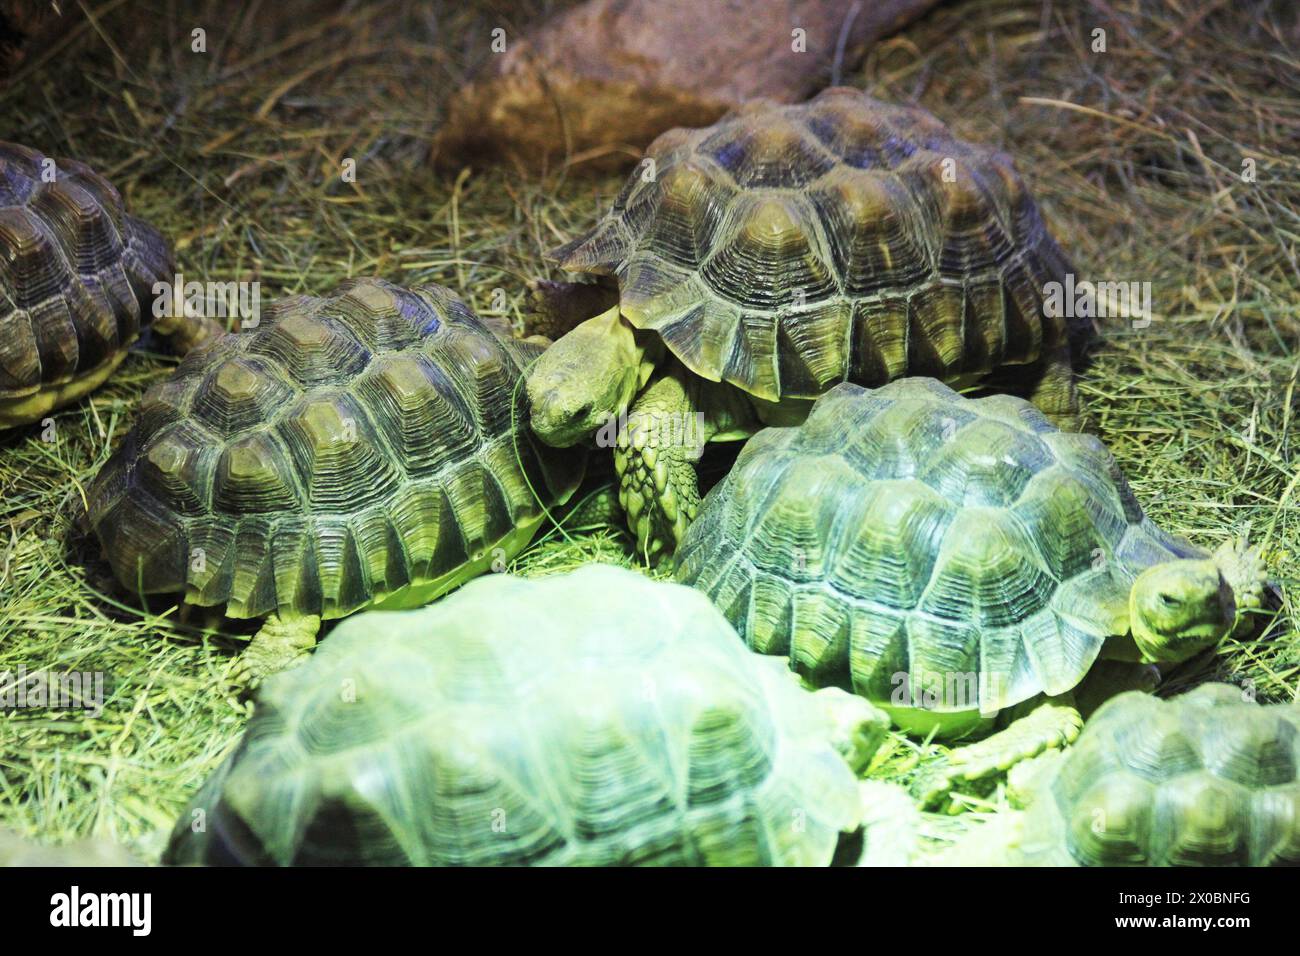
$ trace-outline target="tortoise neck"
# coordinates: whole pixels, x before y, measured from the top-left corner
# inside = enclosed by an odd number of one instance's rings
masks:
[[[1141,662],[1144,658],[1131,632],[1126,630],[1123,634],[1112,635],[1105,640],[1099,654],[1100,659],[1117,661],[1136,662]]]

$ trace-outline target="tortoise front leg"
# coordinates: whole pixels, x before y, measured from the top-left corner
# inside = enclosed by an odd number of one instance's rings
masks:
[[[1048,750],[1060,749],[1073,743],[1082,731],[1083,720],[1071,693],[1044,699],[1026,715],[1014,720],[1003,729],[978,742],[954,749],[947,758],[932,769],[920,782],[917,795],[923,805],[929,807],[939,803],[959,784],[976,782],[1007,770],[1020,761],[1035,757]]]
[[[1213,557],[1223,578],[1233,590],[1235,606],[1235,619],[1231,636],[1239,639],[1250,635],[1259,623],[1258,615],[1265,607],[1265,593],[1268,577],[1259,547],[1250,547],[1244,537],[1227,541],[1216,550]]]
[[[710,431],[706,417],[698,412],[681,375],[675,370],[651,380],[627,412],[626,427],[617,428],[615,466],[620,485],[619,500],[626,513],[629,528],[636,538],[637,550],[652,564],[672,556],[700,505],[696,465]]]
[[[861,697],[836,687],[813,690],[813,697],[823,709],[831,736],[829,741],[857,776],[865,775],[873,759],[884,742],[890,726],[890,720],[887,714]]]
[[[620,485],[620,503],[627,513],[629,529],[636,535],[638,549],[652,564],[670,558],[680,543],[690,522],[695,518],[701,500],[696,466],[705,444],[711,440],[740,439],[752,434],[758,425],[750,398],[732,386],[703,380],[675,362],[651,379],[634,401],[624,420],[618,423],[614,462]]]
[[[231,679],[249,689],[253,689],[266,677],[306,661],[310,651],[315,646],[321,625],[321,618],[313,615],[283,619],[273,613],[267,619],[235,663]]]
[[[171,349],[178,355],[183,356],[196,347],[210,340],[226,334],[226,328],[213,319],[198,315],[182,314],[175,316],[163,316],[153,320],[153,329],[159,334],[167,338]]]
[[[1055,425],[1063,431],[1082,431],[1083,420],[1069,344],[1064,344],[1031,364],[1003,366],[985,377],[980,384],[982,389],[1016,395],[1027,399]]]
[[[1038,377],[1029,393],[1028,398],[1050,421],[1063,431],[1082,431],[1083,422],[1069,346],[1064,346],[1032,367]]]

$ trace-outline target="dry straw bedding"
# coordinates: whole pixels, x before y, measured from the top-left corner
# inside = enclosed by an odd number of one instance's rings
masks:
[[[1207,547],[1246,531],[1261,545],[1282,597],[1277,621],[1260,637],[1231,644],[1174,674],[1171,689],[1212,676],[1250,683],[1267,699],[1294,699],[1300,672],[1295,606],[1300,532],[1296,454],[1291,445],[1300,342],[1300,14],[1291,3],[1224,3],[1219,0],[1096,0],[1081,3],[971,0],[946,4],[875,50],[849,81],[878,97],[925,106],[967,138],[996,144],[1014,155],[1082,277],[1151,282],[1154,321],[1144,329],[1109,320],[1081,384],[1092,427],[1111,447],[1157,521]],[[261,281],[263,295],[325,290],[349,275],[376,274],[398,282],[437,281],[461,290],[479,310],[519,319],[525,279],[548,274],[540,253],[586,228],[617,190],[619,175],[591,179],[559,166],[540,177],[505,169],[436,175],[426,162],[443,101],[482,57],[493,26],[519,31],[547,11],[540,4],[254,2],[232,17],[229,4],[109,0],[76,4],[56,44],[30,59],[0,98],[0,137],[88,161],[115,181],[136,211],[172,235],[187,279]],[[103,712],[16,710],[0,715],[0,823],[55,843],[91,833],[128,842],[147,858],[158,853],[158,834],[233,743],[247,717],[225,681],[230,658],[249,629],[182,615],[159,601],[146,612],[119,594],[78,522],[87,483],[129,425],[132,405],[175,361],[142,349],[91,399],[57,414],[53,443],[31,428],[0,436],[0,670],[101,671],[107,680]],[[547,573],[593,559],[633,563],[616,528],[549,536],[515,562],[522,573]],[[877,772],[906,781],[925,748],[895,736]],[[932,819],[929,836],[940,841],[983,813]],[[193,28],[206,28],[207,53],[191,51]],[[1004,802],[997,791],[971,807],[995,812]],[[356,183],[339,179],[343,159],[356,159]],[[1093,52],[1095,29],[1105,30],[1106,52]]]

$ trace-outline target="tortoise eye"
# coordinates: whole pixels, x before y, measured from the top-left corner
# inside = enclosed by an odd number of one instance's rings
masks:
[[[1168,607],[1179,604],[1179,600],[1175,597],[1167,593],[1162,593],[1160,597],[1162,604]]]

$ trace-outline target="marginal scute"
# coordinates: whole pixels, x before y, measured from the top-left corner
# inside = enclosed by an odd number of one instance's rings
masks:
[[[477,561],[489,557],[488,548],[495,541],[512,530],[514,526],[508,505],[502,490],[477,460],[470,460],[453,466],[443,484],[457,522],[465,552],[470,560]]]
[[[900,295],[882,295],[878,298],[860,300],[853,305],[852,319],[850,381],[889,381],[906,373],[908,360],[907,338],[908,332],[908,309],[906,297]]]
[[[843,378],[846,361],[846,353],[843,332],[849,318],[849,306],[844,300],[832,299],[806,308],[782,310],[778,320],[777,358],[779,379],[790,394],[811,395],[820,394]]]
[[[929,286],[914,293],[909,300],[907,333],[908,351],[908,370],[915,374],[935,377],[939,379],[953,379],[963,368],[964,342],[961,323],[964,305],[962,291],[950,285]]]
[[[388,508],[389,518],[404,545],[413,576],[418,579],[431,580],[449,572],[468,559],[452,504],[445,490],[434,480],[399,488]]]
[[[329,297],[291,297],[266,309],[256,330],[226,336],[190,352],[175,373],[145,394],[137,422],[90,488],[90,520],[117,575],[133,591],[182,592],[190,603],[224,606],[229,616],[341,616],[416,588],[427,600],[461,582],[456,572],[497,545],[521,548],[547,507],[567,500],[581,476],[582,456],[533,444],[515,407],[525,361],[538,354],[536,346],[516,347],[502,340],[449,291],[433,286],[407,290],[376,279],[348,281]]]

